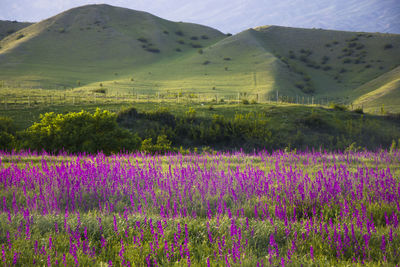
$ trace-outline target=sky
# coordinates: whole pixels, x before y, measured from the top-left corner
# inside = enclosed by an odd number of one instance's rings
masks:
[[[356,31],[400,33],[400,0],[246,0],[199,0],[195,1],[185,0],[116,0],[112,1],[108,0],[99,1],[87,0],[0,0],[0,20],[11,20],[35,22],[48,18],[71,8],[89,4],[106,4],[138,10],[145,11],[162,18],[170,20],[196,23],[212,27],[226,33],[236,33],[254,27],[266,25],[273,25],[308,28],[317,28]]]

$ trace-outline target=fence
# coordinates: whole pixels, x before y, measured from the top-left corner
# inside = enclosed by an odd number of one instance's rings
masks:
[[[284,103],[308,105],[313,105],[328,106],[331,102],[340,103],[345,103],[344,99],[328,97],[300,96],[285,96],[278,93],[273,95],[241,93],[229,94],[213,93],[181,93],[183,92],[171,93],[158,92],[151,94],[141,94],[138,92],[128,95],[109,95],[100,93],[86,94],[55,92],[50,95],[30,95],[26,96],[12,95],[6,95],[0,98],[0,110],[19,109],[47,106],[57,106],[76,105],[80,106],[94,104],[130,104],[148,102],[153,102],[160,103],[165,102],[188,103],[279,103]]]

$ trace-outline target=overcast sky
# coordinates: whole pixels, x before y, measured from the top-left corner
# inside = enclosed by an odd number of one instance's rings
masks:
[[[89,4],[100,4],[104,3],[116,6],[145,11],[168,20],[190,22],[197,23],[213,27],[223,32],[237,33],[248,28],[265,25],[275,25],[310,28],[318,28],[357,31],[382,32],[400,33],[400,0],[246,0],[199,0],[195,1],[185,0],[116,0],[112,1],[108,0],[99,1],[87,0],[0,0],[0,20],[11,20],[37,22],[74,7]]]

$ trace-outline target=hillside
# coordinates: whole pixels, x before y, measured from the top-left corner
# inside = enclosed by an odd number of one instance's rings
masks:
[[[90,5],[69,10],[56,16],[32,25],[13,34],[0,41],[1,48],[0,53],[0,79],[16,80],[17,84],[47,88],[54,87],[72,87],[80,84],[107,79],[120,75],[131,75],[132,71],[144,65],[153,63],[165,57],[176,57],[182,53],[175,51],[181,46],[177,42],[183,39],[189,44],[181,48],[182,52],[193,50],[192,46],[206,46],[220,40],[224,35],[218,31],[204,26],[186,23],[177,23],[164,20],[147,13],[104,5]]]
[[[400,65],[400,34],[364,33],[271,26],[265,26],[246,30],[233,36],[226,36],[217,30],[201,25],[163,20],[148,13],[104,5],[89,5],[70,10],[15,32],[0,41],[0,80],[4,86],[11,88],[73,89],[79,93],[90,93],[101,88],[108,94],[154,94],[160,92],[166,94],[173,92],[217,95],[221,98],[236,98],[238,94],[255,97],[260,101],[275,98],[277,91],[282,98],[311,97],[349,104],[361,105],[369,109],[386,104],[388,110],[397,111],[399,71],[395,71]]]
[[[388,110],[394,112],[400,112],[400,107],[399,103],[400,95],[400,67],[398,67],[393,70],[389,72],[384,74],[360,87],[355,90],[355,92],[362,95],[356,99],[355,104],[359,106],[361,105],[368,111],[376,111],[381,109]]]
[[[11,34],[31,25],[33,24],[31,23],[26,22],[8,21],[4,21],[0,20],[0,40]]]

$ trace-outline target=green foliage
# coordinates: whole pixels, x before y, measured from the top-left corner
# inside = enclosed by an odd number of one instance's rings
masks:
[[[160,153],[162,154],[176,150],[171,147],[171,141],[169,141],[166,135],[161,135],[157,137],[157,141],[154,145],[152,139],[153,138],[150,138],[143,140],[141,146],[141,150],[145,152],[154,154],[155,153]]]
[[[148,43],[148,40],[146,38],[142,37],[141,37],[137,39],[138,41],[144,43]]]
[[[330,109],[331,108],[335,110],[341,111],[345,111],[348,110],[347,106],[346,106],[342,104],[335,103],[331,103],[330,105]]]
[[[180,30],[179,30],[174,33],[179,36],[184,36],[184,33]]]
[[[246,105],[250,104],[248,100],[246,99],[242,99],[242,104]]]
[[[103,88],[100,88],[96,89],[93,90],[91,91],[95,93],[106,94],[107,90]],[[102,84],[99,85],[102,87]]]
[[[363,108],[361,107],[359,107],[355,109],[354,112],[360,114],[364,114]]]
[[[191,44],[192,48],[202,48],[203,46],[201,44],[191,43],[190,46]]]
[[[138,137],[119,127],[116,121],[116,114],[98,109],[94,114],[84,111],[76,113],[59,114],[51,113],[47,113],[41,116],[41,121],[34,124],[24,132],[24,140],[23,147],[38,150],[54,151],[55,152],[65,150],[72,153],[83,152],[95,153],[101,151],[107,154],[124,150],[131,151],[137,149],[140,142]]]
[[[15,142],[16,142],[15,138],[16,130],[14,125],[12,119],[11,119],[7,117],[0,117],[0,150],[5,150],[9,151],[15,148]]]
[[[160,53],[160,49],[152,47],[147,47],[145,50],[152,53]]]
[[[393,45],[391,44],[385,44],[384,47],[385,50],[393,48]]]
[[[18,40],[23,38],[24,36],[24,34],[19,34],[16,39]]]

